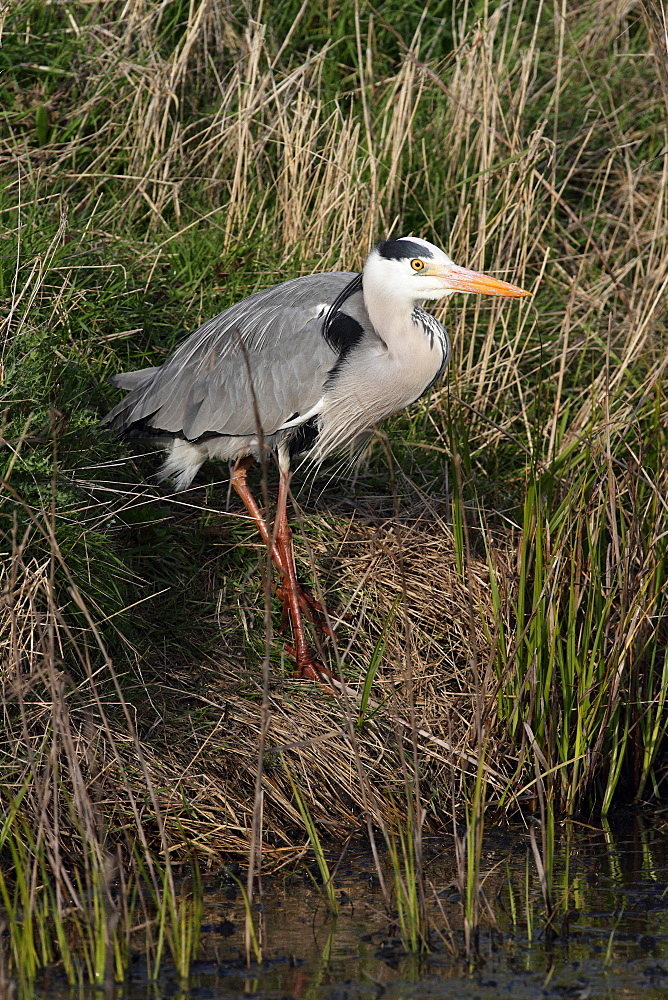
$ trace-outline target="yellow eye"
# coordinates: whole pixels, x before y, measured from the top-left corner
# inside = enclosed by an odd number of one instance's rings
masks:
[[[411,265],[414,271],[422,271],[425,266],[424,262],[421,259],[417,258],[410,261]]]

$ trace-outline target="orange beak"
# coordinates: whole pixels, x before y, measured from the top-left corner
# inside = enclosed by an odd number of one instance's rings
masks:
[[[467,269],[453,264],[449,267],[433,271],[435,276],[441,278],[448,286],[456,291],[477,293],[496,296],[517,297],[529,296],[533,294],[519,287],[483,273]]]

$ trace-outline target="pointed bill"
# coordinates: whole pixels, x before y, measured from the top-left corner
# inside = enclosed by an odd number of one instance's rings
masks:
[[[532,293],[512,284],[483,273],[470,270],[453,264],[445,268],[434,269],[433,275],[444,280],[447,286],[457,291],[509,297],[521,297],[530,296]]]

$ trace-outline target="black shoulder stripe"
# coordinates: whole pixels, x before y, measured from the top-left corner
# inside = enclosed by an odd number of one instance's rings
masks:
[[[343,312],[338,312],[330,319],[326,338],[329,345],[341,355],[346,354],[359,343],[364,334],[363,328],[357,320]]]
[[[304,423],[295,428],[289,439],[288,444],[290,459],[306,451],[310,450],[319,434],[319,420],[316,415]]]
[[[360,323],[351,316],[340,311],[343,304],[348,298],[362,290],[362,274],[359,274],[347,285],[331,305],[323,324],[322,333],[329,346],[340,355],[328,373],[325,382],[325,388],[331,386],[337,379],[350,353],[360,342],[364,336],[364,330]]]
[[[332,328],[335,320],[344,302],[353,295],[362,290],[362,274],[357,274],[345,287],[330,306],[324,321],[322,329],[322,335],[332,349],[340,353],[349,348],[350,327],[347,335],[339,326],[335,332]]]
[[[325,390],[329,388],[336,382],[347,363],[352,351],[364,336],[364,331],[360,324],[355,320],[350,317],[340,314],[350,325],[347,329],[348,339],[345,346],[341,351],[333,367],[328,371],[324,386]],[[356,337],[351,336],[356,329]]]

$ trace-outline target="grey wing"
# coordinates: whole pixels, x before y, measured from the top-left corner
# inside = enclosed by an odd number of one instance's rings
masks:
[[[274,433],[287,421],[314,408],[322,396],[326,376],[339,357],[322,336],[322,325],[330,305],[356,275],[348,273],[329,273],[298,278],[251,295],[210,320],[193,333],[161,367],[117,375],[114,383],[131,391],[102,421],[122,432],[138,427],[176,434],[193,441],[207,434],[244,436],[257,434],[256,406],[264,434]]]

